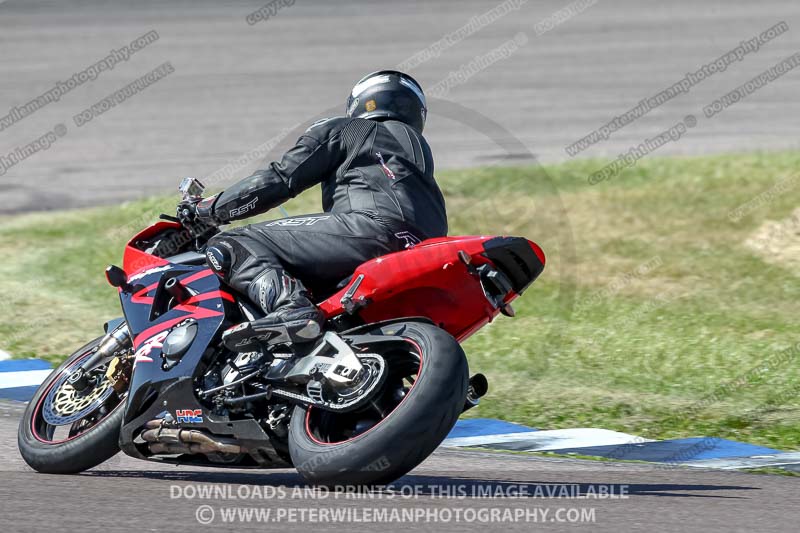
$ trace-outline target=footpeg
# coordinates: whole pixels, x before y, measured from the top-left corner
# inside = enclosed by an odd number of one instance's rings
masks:
[[[462,412],[466,412],[479,404],[479,399],[485,395],[488,391],[488,380],[483,374],[479,373],[470,378],[467,393],[465,404]]]

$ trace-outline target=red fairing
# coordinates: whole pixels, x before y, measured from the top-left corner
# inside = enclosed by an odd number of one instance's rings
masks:
[[[355,272],[348,286],[321,303],[320,307],[328,318],[344,313],[342,298],[360,275],[364,276],[351,301],[367,303],[358,314],[367,323],[401,317],[426,316],[461,342],[500,313],[485,297],[479,281],[459,258],[459,250],[469,254],[474,266],[492,262],[484,255],[484,244],[495,236],[463,236],[427,240],[412,249],[387,255],[362,264]],[[527,241],[544,266],[545,258],[540,247],[533,242]],[[512,292],[504,299],[508,303],[519,295]]]
[[[123,259],[123,269],[129,277],[139,272],[151,268],[168,264],[166,260],[146,253],[134,247],[132,244],[138,240],[150,238],[167,230],[172,229],[180,231],[182,227],[178,222],[164,221],[159,221],[143,230],[129,241],[125,249]]]

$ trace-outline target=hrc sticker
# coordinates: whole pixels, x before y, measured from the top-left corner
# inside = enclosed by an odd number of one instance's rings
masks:
[[[198,424],[203,422],[202,410],[200,409],[190,410],[192,409],[186,409],[180,410],[176,410],[176,419],[177,423],[193,423]]]

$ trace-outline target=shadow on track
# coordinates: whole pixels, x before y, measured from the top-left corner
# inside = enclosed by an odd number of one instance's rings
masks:
[[[408,475],[391,484],[371,489],[375,494],[384,493],[408,494],[412,488],[414,496],[429,496],[435,498],[474,499],[496,498],[505,499],[521,499],[530,498],[543,499],[590,498],[603,499],[603,494],[609,495],[605,499],[619,499],[622,495],[626,497],[643,496],[662,496],[682,498],[704,498],[747,499],[743,497],[720,494],[700,494],[700,492],[753,490],[761,490],[756,487],[733,485],[674,483],[625,484],[621,483],[563,483],[555,481],[534,482],[464,478],[445,476],[422,476]],[[312,487],[297,474],[291,472],[251,473],[238,471],[218,472],[201,472],[114,470],[87,471],[79,476],[107,478],[141,478],[172,482],[280,486],[291,487]],[[361,494],[371,492],[362,488]]]

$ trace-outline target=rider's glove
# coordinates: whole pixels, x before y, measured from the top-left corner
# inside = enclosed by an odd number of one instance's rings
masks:
[[[215,215],[214,206],[220,194],[215,195],[201,200],[195,204],[195,213],[197,218],[201,221],[209,225],[218,226],[224,224],[225,222]]]
[[[197,222],[214,227],[224,224],[214,213],[213,207],[218,195],[204,199],[200,198],[193,198],[181,201],[177,207],[177,218],[185,225],[190,225]]]

